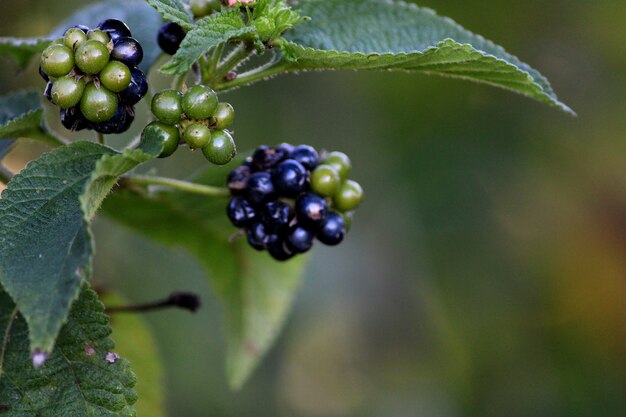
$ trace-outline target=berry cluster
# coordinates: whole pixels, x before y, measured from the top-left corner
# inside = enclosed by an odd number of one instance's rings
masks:
[[[309,250],[312,246],[315,238],[327,245],[337,245],[342,241],[348,229],[353,210],[360,204],[363,198],[363,192],[359,184],[347,178],[351,170],[351,163],[348,157],[340,152],[322,153],[321,158],[315,149],[306,145],[295,146],[284,144],[275,147],[263,146],[257,149],[252,156],[228,175],[228,186],[232,195],[227,211],[228,216],[234,226],[245,230],[249,245],[258,250],[267,250],[273,258],[282,261]]]
[[[167,157],[174,153],[182,139],[192,150],[201,149],[207,160],[217,165],[223,165],[231,161],[236,154],[236,148],[234,140],[230,132],[226,130],[234,121],[234,109],[229,103],[219,102],[216,94],[210,87],[203,85],[194,85],[183,94],[177,90],[169,89],[161,91],[154,96],[151,108],[154,115],[159,121],[153,122],[148,126],[155,126],[162,130],[167,138],[161,157]]]
[[[135,115],[133,106],[145,96],[148,88],[146,77],[137,67],[143,58],[143,50],[138,41],[133,38],[127,24],[114,18],[101,22],[94,30],[80,24],[68,29],[63,37],[43,51],[40,63],[40,74],[47,83],[44,94],[48,99],[61,108],[61,121],[64,127],[73,131],[91,129],[104,134],[122,133],[128,129],[132,123]]]

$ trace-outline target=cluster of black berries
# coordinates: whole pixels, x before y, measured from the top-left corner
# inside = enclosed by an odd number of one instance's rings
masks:
[[[256,250],[267,250],[273,258],[282,261],[309,250],[312,246],[315,238],[327,245],[337,245],[342,241],[349,227],[352,212],[363,200],[363,192],[359,184],[346,178],[352,169],[349,158],[341,152],[322,153],[321,159],[316,149],[306,145],[295,146],[283,144],[276,147],[263,146],[257,149],[251,158],[247,158],[243,164],[231,171],[228,178],[228,186],[233,196],[227,208],[228,216],[234,226],[245,230],[248,242]]]
[[[159,129],[165,138],[163,151],[159,157],[167,157],[175,152],[182,140],[192,150],[201,149],[205,157],[208,161],[217,165],[223,165],[231,161],[236,154],[236,148],[234,140],[227,128],[233,123],[235,115],[233,107],[229,103],[219,102],[217,95],[210,87],[203,85],[195,85],[182,93],[173,89],[162,90],[153,97],[151,108],[153,114],[159,120],[147,125],[152,129]]]
[[[145,74],[137,68],[143,58],[143,50],[138,41],[133,38],[127,24],[114,18],[101,22],[94,30],[80,24],[68,29],[63,37],[43,51],[40,63],[40,74],[47,83],[44,94],[48,99],[61,108],[61,121],[64,127],[73,131],[91,129],[104,134],[122,133],[128,129],[134,120],[135,115],[133,106],[145,96],[148,86]]]

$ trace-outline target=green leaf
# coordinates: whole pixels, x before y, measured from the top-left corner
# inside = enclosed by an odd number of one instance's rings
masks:
[[[43,125],[43,108],[40,101],[40,92],[29,90],[23,90],[0,98],[0,139],[26,137],[34,140],[38,140],[53,146],[58,146],[62,144],[60,140],[46,132]]]
[[[162,17],[143,0],[134,0],[122,1],[118,0],[93,4],[81,9],[70,16],[53,31],[52,36],[57,37],[62,36],[66,29],[77,24],[81,24],[91,27],[96,27],[98,23],[105,19],[114,18],[124,21],[131,30],[133,37],[139,41],[142,46],[144,57],[140,67],[145,73],[162,53],[156,42],[156,35],[162,24]]]
[[[115,346],[109,337],[111,330],[103,306],[98,300],[96,294],[85,285],[73,307],[60,333],[54,350],[43,367],[37,370],[31,366],[27,325],[8,295],[0,289],[0,414],[10,416],[34,417],[39,416],[59,416],[130,417],[136,415],[132,405],[138,398],[133,388],[136,378],[125,359],[119,358],[113,363],[107,362],[107,356]]]
[[[491,42],[466,30],[448,18],[438,16],[432,10],[399,1],[355,0],[303,0],[297,3],[297,8],[301,13],[312,17],[312,21],[289,32],[283,50],[285,59],[291,63],[289,70],[334,69],[398,70],[412,72],[420,72],[477,81],[514,91],[559,108],[574,115],[572,110],[558,100],[549,83],[539,72]]]
[[[146,0],[148,4],[158,11],[162,15],[165,20],[177,23],[179,25],[187,30],[193,29],[193,17],[181,0]]]
[[[111,324],[116,342],[116,352],[130,362],[133,370],[138,376],[136,388],[138,399],[134,405],[138,416],[155,417],[165,417],[165,401],[166,397],[163,361],[158,352],[158,344],[144,318],[134,314],[115,314],[111,319]],[[125,305],[128,303],[121,297],[114,294],[101,295],[101,301],[107,305]]]
[[[302,274],[306,258],[302,256],[285,263],[276,262],[268,254],[255,251],[241,240],[231,242],[229,238],[236,231],[229,223],[225,214],[226,199],[210,198],[182,192],[162,192],[147,195],[126,190],[117,192],[104,203],[103,210],[110,218],[155,240],[167,245],[186,249],[198,259],[204,267],[216,293],[222,302],[228,346],[227,361],[227,371],[230,384],[233,388],[240,388],[270,347],[280,331],[291,304]],[[224,184],[227,171],[213,168],[210,173],[219,172],[219,181],[215,181],[209,173],[196,181],[203,184]]]
[[[144,150],[125,151],[121,154],[104,146],[88,142],[78,142],[54,150],[31,163],[12,180],[0,199],[0,245],[3,249],[0,253],[0,283],[15,301],[29,326],[32,351],[50,352],[60,328],[79,289],[81,282],[90,276],[93,248],[88,224],[99,205],[116,182],[118,176],[160,153],[162,139],[156,135],[147,135]]]
[[[44,38],[22,38],[0,37],[0,56],[8,56],[22,69],[24,69],[35,55],[39,55],[50,43],[50,39]]]
[[[246,26],[241,13],[235,9],[229,9],[218,14],[214,14],[206,17],[197,22],[195,27],[188,32],[179,49],[175,55],[161,68],[161,72],[168,74],[183,74],[190,70],[192,66],[202,55],[220,44],[235,38],[254,32],[255,28]]]

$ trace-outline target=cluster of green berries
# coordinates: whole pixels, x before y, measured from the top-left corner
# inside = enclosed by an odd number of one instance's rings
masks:
[[[153,114],[159,120],[147,125],[160,129],[166,138],[163,151],[160,157],[167,157],[175,152],[180,143],[186,143],[192,150],[201,149],[207,160],[217,165],[223,165],[231,161],[236,154],[236,148],[234,140],[230,132],[226,129],[233,123],[235,115],[233,107],[227,103],[220,103],[216,94],[210,87],[203,85],[195,85],[187,90],[184,94],[174,89],[163,90],[153,97],[151,109]]]
[[[94,30],[80,24],[67,30],[63,37],[42,52],[40,64],[40,74],[47,83],[44,94],[48,99],[61,108],[61,123],[70,130],[92,129],[104,134],[121,133],[127,130],[134,119],[134,106],[146,94],[148,87],[145,74],[137,68],[143,58],[143,50],[138,41],[133,38],[130,30],[124,22],[116,19],[109,19],[101,22]]]
[[[363,190],[357,182],[348,179],[351,169],[350,159],[342,152],[319,153],[313,148],[306,145],[295,146],[284,144],[275,147],[262,146],[229,174],[228,184],[232,197],[227,208],[227,215],[234,226],[244,230],[249,244],[257,250],[267,250],[272,257],[283,262],[300,253],[307,252],[313,245],[315,239],[329,246],[338,245],[344,238],[350,226],[353,210],[363,201]]]

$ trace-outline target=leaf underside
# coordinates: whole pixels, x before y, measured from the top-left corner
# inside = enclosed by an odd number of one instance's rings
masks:
[[[0,139],[11,138],[16,138],[22,136],[27,135],[34,130],[40,129],[42,121],[43,111],[40,100],[40,92],[28,90],[11,94],[0,98]]]
[[[181,0],[146,0],[149,5],[151,6],[161,14],[165,20],[177,23],[180,26],[187,30],[191,29],[193,26],[192,22],[194,18]]]
[[[108,217],[150,238],[167,245],[186,249],[198,259],[204,267],[223,308],[228,349],[227,354],[227,372],[230,385],[234,388],[241,387],[278,335],[290,307],[307,259],[303,255],[286,263],[275,262],[268,254],[254,251],[242,240],[231,242],[229,238],[236,230],[229,224],[225,214],[227,200],[220,200],[179,192],[165,192],[148,195],[127,191],[116,193],[104,202],[103,209]],[[224,184],[227,171],[214,168],[206,175],[196,181],[207,185]],[[216,182],[214,172],[219,172]]]
[[[0,408],[0,414],[13,417],[63,416],[126,417],[136,416],[132,405],[138,398],[134,390],[135,378],[127,361],[121,358],[110,364],[106,359],[107,354],[113,350],[114,345],[110,337],[109,318],[104,313],[104,307],[97,299],[96,294],[85,285],[73,307],[60,333],[54,350],[43,367],[37,370],[32,367],[29,352],[28,328],[26,322],[18,312],[10,297],[0,289]]]
[[[537,71],[500,47],[478,35],[469,32],[450,19],[436,15],[434,11],[400,1],[380,0],[302,0],[295,5],[301,13],[312,18],[310,22],[299,26],[287,34],[283,49],[284,58],[291,63],[290,70],[338,69],[397,70],[439,75],[476,81],[507,89],[530,97],[574,114],[570,108],[559,101],[546,78]]]

